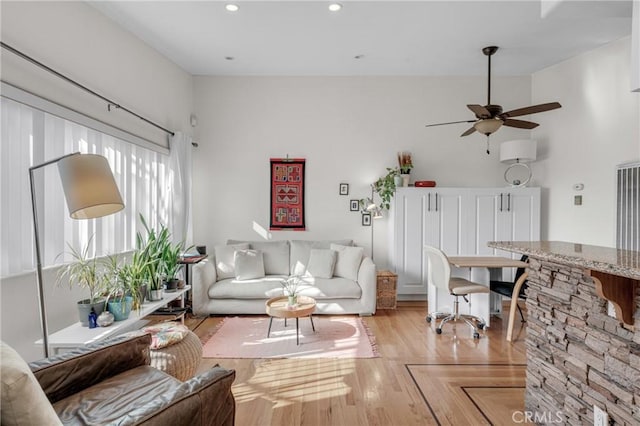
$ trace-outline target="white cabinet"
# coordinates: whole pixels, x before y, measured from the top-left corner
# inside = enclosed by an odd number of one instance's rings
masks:
[[[488,241],[523,241],[540,240],[540,188],[428,188],[404,187],[397,190],[392,207],[391,258],[398,277],[398,294],[400,299],[423,299],[426,292],[426,265],[422,249],[425,244],[440,248],[448,255],[500,255],[512,257],[511,253],[497,251],[486,246]],[[513,277],[511,268],[503,271],[503,279],[509,280]]]
[[[425,268],[422,249],[425,244],[444,248],[449,253],[460,254],[463,246],[463,235],[460,218],[465,208],[463,195],[458,191],[446,188],[442,189],[413,188],[399,188],[395,194],[392,212],[393,221],[392,242],[392,259],[398,278],[398,295],[421,295],[420,299],[424,299],[426,292]]]

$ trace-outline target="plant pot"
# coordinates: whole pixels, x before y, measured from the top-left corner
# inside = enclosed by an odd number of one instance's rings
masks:
[[[128,319],[132,308],[133,302],[133,298],[130,296],[126,296],[123,301],[108,301],[108,310],[113,314],[115,321],[120,321]]]
[[[144,301],[147,296],[147,286],[148,285],[144,284],[138,287],[138,299],[141,305]]]
[[[400,187],[403,186],[403,180],[402,176],[398,175],[397,175],[395,176],[394,177],[394,183],[396,187]]]
[[[164,281],[165,291],[168,292],[175,292],[178,287],[179,281],[181,280],[174,278],[173,279],[167,280]]]
[[[156,290],[149,290],[147,296],[149,301],[157,301],[162,300],[163,296],[163,291],[162,289],[158,289]]]
[[[410,176],[410,174],[401,174],[401,177],[403,182],[402,186],[407,187],[409,186]]]
[[[291,306],[296,306],[297,304],[297,295],[289,295],[288,298],[288,305]]]
[[[104,299],[99,300],[92,304],[90,303],[90,299],[86,299],[77,302],[78,313],[79,321],[83,327],[89,327],[88,317],[90,313],[92,308],[93,308],[97,316],[103,312],[105,303]]]

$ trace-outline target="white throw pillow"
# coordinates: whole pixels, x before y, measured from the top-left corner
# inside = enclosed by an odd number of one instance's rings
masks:
[[[1,403],[0,417],[2,425],[63,425],[58,417],[40,385],[26,362],[21,358],[17,352],[2,341],[0,347],[0,357],[2,361],[0,365],[1,389]]]
[[[305,275],[317,278],[331,278],[333,277],[337,256],[336,251],[329,249],[311,249],[309,260]]]
[[[218,280],[230,278],[235,278],[236,275],[235,270],[235,261],[234,256],[236,250],[240,250],[249,249],[249,243],[243,243],[245,244],[224,245],[215,247],[216,269]]]
[[[337,257],[334,272],[334,276],[350,279],[357,282],[358,271],[364,254],[364,249],[361,247],[354,247],[331,244],[330,249],[337,251]]]
[[[235,253],[235,268],[236,274],[235,276],[237,280],[247,280],[265,277],[265,269],[262,251],[256,250],[237,250]]]

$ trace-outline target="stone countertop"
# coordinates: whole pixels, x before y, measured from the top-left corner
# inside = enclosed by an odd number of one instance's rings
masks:
[[[489,247],[527,255],[534,258],[602,272],[634,279],[640,281],[640,252],[590,245],[556,241],[496,241],[487,243]]]

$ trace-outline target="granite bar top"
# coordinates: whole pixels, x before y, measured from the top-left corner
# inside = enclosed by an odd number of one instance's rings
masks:
[[[487,243],[489,247],[527,255],[534,258],[602,272],[634,279],[640,281],[640,252],[613,248],[566,242],[554,241],[495,241]]]

